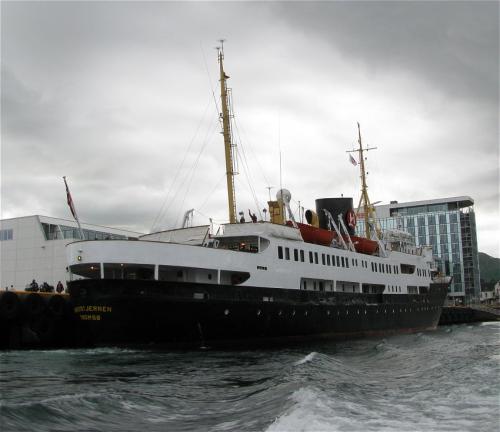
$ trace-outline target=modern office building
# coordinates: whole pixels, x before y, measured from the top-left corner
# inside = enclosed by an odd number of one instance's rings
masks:
[[[66,286],[67,277],[65,247],[68,243],[81,239],[81,234],[75,221],[43,216],[36,215],[0,220],[0,289],[9,288],[23,290],[34,278],[39,284],[45,282],[54,286],[60,281]],[[106,227],[81,223],[84,239],[116,239],[137,238],[141,233]]]
[[[478,255],[475,216],[473,207],[474,203],[472,198],[465,196],[457,197],[400,203],[393,201],[388,205],[381,205],[375,207],[379,224],[383,231],[389,229],[406,231],[413,235],[417,246],[431,245],[440,270],[443,274],[454,276],[449,291],[448,301],[455,303],[468,303],[480,300],[480,273]],[[359,222],[357,228],[358,233],[362,233],[364,229],[363,221]]]

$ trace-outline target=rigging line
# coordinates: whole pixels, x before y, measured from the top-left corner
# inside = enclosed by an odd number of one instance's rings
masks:
[[[241,148],[241,155],[239,151],[237,154],[239,157],[247,178],[253,198],[258,210],[260,216],[262,220],[262,216],[259,201],[257,198],[255,190],[253,187],[253,179],[251,175],[251,171],[249,167],[248,159],[246,155],[246,146],[244,146],[240,136],[238,126],[234,120],[235,127],[239,142],[239,148]],[[264,177],[265,179],[265,175],[261,167],[260,167]],[[259,164],[257,158],[255,158],[258,164]]]
[[[191,170],[190,177],[187,187],[186,192],[184,195],[181,205],[179,209],[178,215],[176,219],[175,226],[176,226],[186,198],[189,192],[191,185],[192,182],[194,178],[199,161],[204,150],[210,141],[210,139],[208,139],[209,134],[210,134],[214,133],[212,129],[210,129],[207,133],[205,137],[204,142],[198,154],[193,167]],[[213,140],[213,135],[212,138]]]
[[[251,194],[254,200],[254,202],[257,208],[259,215],[262,220],[262,216],[260,208],[260,204],[258,200],[254,189],[252,184],[251,177],[249,173],[250,170],[248,166],[248,162],[247,162],[244,149],[242,145],[240,145],[240,146],[242,150],[242,155],[239,151],[237,154],[238,158],[239,157],[245,174]]]
[[[212,80],[208,66],[204,49],[202,44],[200,40],[200,46],[203,56],[205,68],[208,76],[209,81],[214,102],[218,120],[220,125],[222,125],[222,120],[220,115],[221,111],[218,106],[217,99],[212,82]]]
[[[206,204],[211,197],[214,192],[220,185],[220,184],[222,181],[226,176],[225,172],[220,178],[214,187],[207,196],[207,197],[200,207],[200,209],[203,209]]]
[[[253,157],[257,163],[264,179],[265,180],[267,185],[271,184],[268,180],[264,170],[258,158],[253,150],[253,146],[250,146],[250,151]],[[238,121],[237,123],[235,118],[234,123],[237,135],[240,142],[241,144],[243,141],[240,135],[240,127]],[[246,135],[246,134],[243,128],[241,126],[241,129],[242,135]]]
[[[210,104],[210,100],[209,100],[202,117],[199,122],[196,129],[195,133],[190,142],[185,152],[182,160],[175,173],[174,178],[169,187],[163,203],[160,210],[155,218],[152,226],[150,231],[154,231],[153,230],[163,217],[162,215],[168,200],[169,196],[176,181],[185,161],[190,149],[196,138],[207,113]]]
[[[169,206],[172,205],[182,191],[184,186],[185,186],[188,179],[192,172],[196,167],[196,161],[191,168],[191,169],[187,171],[185,175],[175,193],[171,198],[169,202]],[[197,158],[199,158],[206,144],[206,140],[208,139],[209,134],[211,134],[213,130],[213,121],[207,130],[207,131],[203,140],[202,141],[202,145],[199,150]],[[178,212],[182,212],[182,207],[178,209]],[[177,218],[178,220],[178,215]]]

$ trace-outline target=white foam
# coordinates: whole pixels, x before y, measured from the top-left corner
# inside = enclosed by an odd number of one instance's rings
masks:
[[[319,393],[316,389],[308,388],[301,388],[293,393],[290,398],[295,402],[287,411],[277,418],[268,428],[265,432],[287,432],[292,431],[296,432],[305,431],[326,431],[333,432],[337,430],[333,422],[324,416],[323,413],[330,412],[331,408],[324,403]]]
[[[312,361],[317,354],[317,352],[311,352],[302,359],[298,361],[295,363],[293,364],[296,366]]]

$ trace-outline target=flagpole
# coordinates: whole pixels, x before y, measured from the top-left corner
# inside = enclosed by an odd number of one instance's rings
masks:
[[[81,239],[81,240],[85,240],[84,234],[79,221],[74,203],[74,202],[70,193],[68,185],[66,180],[66,176],[62,176],[65,184],[67,196],[67,202],[71,212],[73,216],[77,223]]]

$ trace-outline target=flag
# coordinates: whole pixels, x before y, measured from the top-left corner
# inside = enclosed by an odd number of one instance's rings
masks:
[[[350,161],[355,167],[357,164],[357,162],[353,157],[351,154],[349,155]]]
[[[68,207],[69,205],[72,214],[75,220],[78,222],[78,219],[74,205],[68,186],[66,181],[66,177],[63,177],[66,189],[67,199]]]

